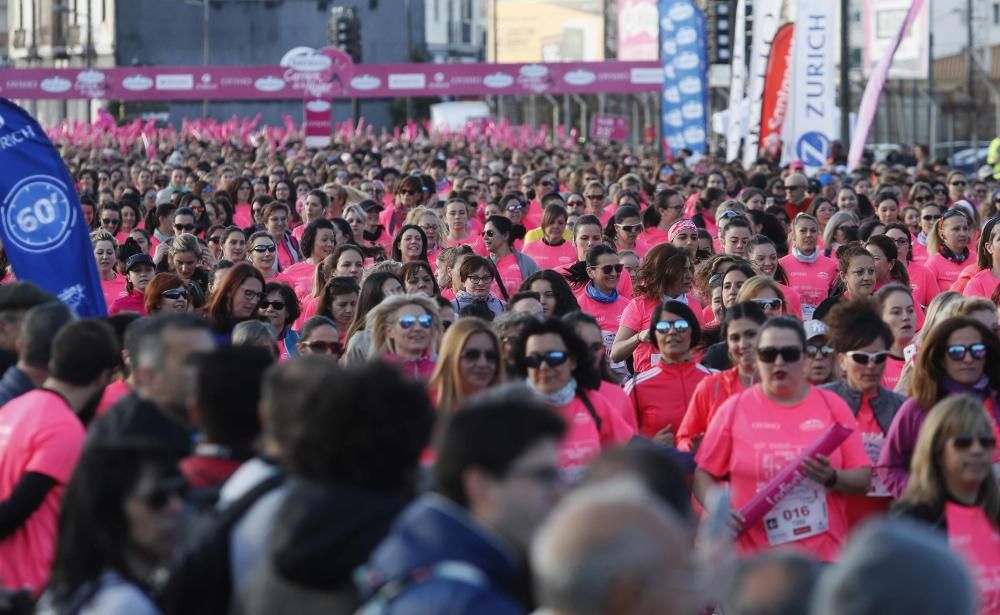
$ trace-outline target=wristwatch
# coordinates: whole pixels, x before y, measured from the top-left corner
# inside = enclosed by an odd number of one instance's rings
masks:
[[[827,488],[833,488],[837,484],[838,480],[838,473],[835,467],[831,476],[823,485]]]

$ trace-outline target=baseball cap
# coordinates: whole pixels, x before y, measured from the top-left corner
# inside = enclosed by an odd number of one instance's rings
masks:
[[[379,212],[383,211],[384,207],[372,200],[366,200],[360,203],[360,207],[367,213]]]
[[[804,328],[807,340],[810,340],[816,337],[822,336],[826,336],[828,329],[824,322],[818,320],[809,320],[804,322]]]
[[[126,272],[131,271],[136,266],[143,264],[147,264],[153,266],[155,265],[151,256],[145,253],[140,253],[138,254],[134,254],[127,259],[126,264]]]
[[[59,300],[56,296],[43,289],[33,282],[21,280],[0,287],[0,311],[21,310],[26,310],[38,305]]]

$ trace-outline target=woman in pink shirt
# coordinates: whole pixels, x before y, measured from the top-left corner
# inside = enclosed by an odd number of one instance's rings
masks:
[[[934,233],[934,228],[938,220],[940,220],[945,210],[944,206],[934,203],[926,203],[920,207],[920,220],[921,230],[916,236],[912,246],[913,260],[921,264],[926,264],[928,257],[928,247],[929,239]]]
[[[567,213],[565,208],[558,204],[551,204],[545,207],[542,217],[542,226],[543,234],[540,240],[533,241],[525,244],[523,253],[532,258],[541,269],[554,269],[571,265],[576,261],[577,251],[573,243],[564,237],[567,220]]]
[[[652,206],[643,211],[643,231],[640,235],[638,241],[646,251],[658,244],[668,242],[668,231],[675,222],[680,219],[684,206],[683,199],[680,193],[671,189],[659,189],[654,195]]]
[[[312,290],[316,268],[322,263],[324,259],[332,254],[336,248],[335,232],[333,224],[324,218],[317,218],[307,223],[301,237],[301,249],[305,259],[293,265],[282,272],[282,276],[294,290],[297,297],[301,298],[309,296]]]
[[[636,250],[639,235],[643,228],[638,208],[628,205],[623,205],[617,209],[614,215],[607,223],[604,234],[610,243],[620,250]]]
[[[265,231],[259,231],[250,236],[248,243],[248,259],[263,276],[265,280],[273,280],[278,278],[278,261],[277,254],[278,248],[270,234]]]
[[[610,354],[616,334],[619,329],[622,316],[630,300],[619,293],[618,286],[624,268],[615,249],[601,243],[589,251],[585,262],[574,265],[565,277],[572,287],[581,311],[595,318],[600,328],[607,355]],[[618,372],[624,372],[624,362],[612,366]]]
[[[1000,577],[1000,489],[990,464],[997,447],[996,437],[983,413],[979,400],[963,394],[942,400],[930,411],[917,441],[911,465],[912,476],[895,510],[896,514],[926,522],[946,535],[949,544],[967,563],[977,589],[980,615],[997,615],[1000,611],[1000,587],[995,580]]]
[[[115,272],[116,256],[118,246],[117,242],[112,234],[102,229],[91,233],[93,252],[96,262],[106,305],[109,306],[124,294],[126,283],[125,276]]]
[[[268,204],[263,213],[263,218],[266,229],[275,245],[277,252],[277,265],[274,270],[282,270],[301,260],[300,247],[297,240],[293,237],[289,231],[290,208],[284,202],[276,201]]]
[[[222,254],[224,258],[234,263],[238,263],[246,259],[246,237],[243,231],[235,226],[225,228],[221,235],[221,240]]]
[[[436,305],[430,298],[414,295],[394,295],[386,298],[368,314],[367,320],[371,323],[372,342],[369,352],[369,359],[385,359],[397,364],[407,377],[427,381],[433,373],[437,349],[441,334],[441,327]]]
[[[488,251],[489,258],[494,262],[499,277],[495,283],[504,285],[508,296],[516,292],[526,278],[539,271],[539,267],[532,258],[515,249],[516,241],[523,238],[524,226],[514,225],[509,218],[501,216],[492,216],[486,220],[483,233],[484,242]]]
[[[816,245],[819,232],[818,222],[812,217],[805,214],[798,214],[792,222],[793,243],[790,253],[778,260],[788,276],[790,286],[798,293],[802,308],[802,315],[805,320],[811,319],[816,308],[827,298],[829,291],[837,277],[837,262],[823,255]]]
[[[801,323],[788,317],[776,317],[764,324],[757,339],[756,356],[761,383],[735,395],[721,406],[697,452],[694,485],[695,495],[702,504],[710,487],[728,480],[733,508],[732,520],[741,531],[736,545],[744,555],[786,546],[799,549],[822,561],[834,561],[848,533],[844,495],[864,494],[870,487],[871,466],[851,411],[842,398],[807,383],[803,358],[806,338]],[[801,470],[808,478],[780,497],[762,519],[749,527],[740,527],[745,522],[738,510],[745,505],[833,423],[838,423],[853,431],[841,445],[829,455],[818,454],[803,461]]]
[[[905,363],[904,350],[912,341],[916,334],[916,318],[914,301],[911,294],[906,287],[898,284],[889,284],[878,291],[875,296],[881,318],[889,327],[894,338],[890,347],[881,385],[890,390],[895,390],[900,378]]]
[[[698,316],[703,308],[690,294],[693,280],[692,262],[687,253],[670,244],[660,244],[648,252],[640,269],[634,298],[625,309],[611,352],[611,361],[626,361],[631,355],[635,374],[653,366],[654,341],[649,335],[651,318],[656,307],[668,300],[678,300],[688,305]]]
[[[747,257],[757,275],[767,277],[778,283],[785,300],[786,313],[801,319],[802,315],[801,303],[796,291],[788,285],[788,276],[779,263],[776,246],[772,240],[764,235],[756,235],[751,238],[746,247]]]
[[[441,250],[443,241],[448,229],[435,210],[425,207],[419,207],[410,211],[406,219],[406,224],[414,224],[423,230],[428,242],[427,261],[432,268],[436,266],[436,259]]]
[[[460,318],[446,330],[441,341],[441,350],[433,373],[428,384],[428,390],[439,412],[446,415],[457,410],[464,400],[502,382],[504,378],[504,371],[500,363],[501,355],[500,343],[490,324],[480,318]]]
[[[453,198],[448,200],[445,205],[444,216],[448,231],[444,241],[448,246],[453,246],[472,243],[476,238],[469,233],[469,206],[467,202],[460,198]]]
[[[886,227],[885,235],[895,242],[897,250],[897,259],[906,264],[910,287],[916,304],[927,307],[939,291],[936,279],[924,265],[913,260],[911,236],[906,225],[902,223],[894,223]]]
[[[992,297],[993,293],[1000,282],[1000,224],[997,223],[1000,218],[994,217],[987,222],[980,237],[977,253],[977,265],[979,272],[973,275],[967,284],[963,292],[964,296]]]
[[[301,217],[301,223],[292,230],[292,236],[301,242],[305,228],[313,221],[322,219],[326,219],[326,211],[329,205],[329,197],[323,190],[311,190],[301,201],[300,213]]]
[[[697,226],[689,219],[680,219],[673,223],[668,231],[668,242],[675,246],[688,252],[691,258],[694,259],[698,248],[699,235]]]
[[[145,253],[131,255],[126,262],[126,277],[125,294],[114,301],[109,307],[108,313],[112,316],[122,312],[135,312],[142,315],[146,314],[144,298],[145,290],[155,274],[155,266],[151,256]]]
[[[935,223],[928,241],[928,257],[926,266],[936,278],[940,292],[947,291],[957,279],[961,271],[968,263],[971,252],[969,248],[970,238],[970,219],[962,208],[957,208],[948,211]]]
[[[420,227],[412,224],[405,224],[399,230],[393,240],[390,259],[402,263],[419,260],[427,262],[428,244],[427,236]]]

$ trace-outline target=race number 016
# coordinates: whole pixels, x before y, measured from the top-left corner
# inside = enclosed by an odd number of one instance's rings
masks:
[[[783,517],[785,521],[789,521],[808,518],[810,514],[809,507],[805,505],[799,507],[783,510]]]
[[[51,199],[43,198],[36,201],[32,207],[26,207],[17,213],[15,220],[18,225],[23,232],[31,233],[38,229],[39,224],[45,225],[50,224],[56,220],[56,209],[51,201],[58,198],[55,194]]]

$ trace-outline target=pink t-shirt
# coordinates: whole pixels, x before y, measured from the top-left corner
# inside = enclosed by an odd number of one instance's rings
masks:
[[[103,393],[100,401],[96,410],[96,416],[101,416],[115,404],[122,397],[130,393],[131,391],[125,381],[124,379],[117,380],[106,386]]]
[[[0,501],[7,500],[26,472],[42,473],[58,483],[48,493],[39,507],[20,528],[0,542],[0,586],[14,588],[28,587],[35,592],[42,590],[49,578],[57,537],[57,525],[63,491],[73,472],[82,450],[85,436],[83,425],[61,396],[47,390],[38,389],[28,392],[5,405],[0,416]]]
[[[820,254],[814,263],[802,263],[791,254],[778,259],[788,276],[791,287],[798,293],[801,306],[802,317],[806,320],[811,319],[813,313],[820,303],[827,298],[830,288],[837,277],[838,266],[836,261]]]
[[[250,226],[254,224],[251,204],[236,204],[233,219],[233,224],[242,229]]]
[[[508,297],[516,293],[524,279],[523,274],[518,264],[515,254],[512,253],[494,262],[501,281],[503,283]]]
[[[991,298],[993,293],[1000,281],[994,275],[991,269],[984,269],[973,275],[963,291],[963,295],[967,297],[980,297]]]
[[[916,304],[923,306],[927,306],[938,293],[938,287],[936,279],[932,273],[922,264],[913,261],[908,264],[907,268],[913,297]]]
[[[300,331],[305,322],[317,314],[321,297],[313,297],[302,300],[302,311],[299,317],[293,325],[292,329],[296,331]],[[345,332],[340,332],[340,335],[343,336]]]
[[[109,305],[108,313],[112,316],[123,312],[135,312],[145,316],[146,312],[144,302],[144,294],[139,292],[133,291],[132,293],[118,298],[114,302]]]
[[[654,311],[661,301],[657,299],[651,299],[643,297],[637,297],[631,300],[623,312],[621,319],[621,326],[625,326],[637,333],[644,330],[648,329]],[[648,370],[653,366],[653,361],[658,362],[659,353],[652,342],[640,342],[633,352],[633,358],[635,374]],[[701,325],[701,306],[689,292],[686,296],[690,307]],[[655,354],[657,359],[651,358]]]
[[[740,509],[791,461],[818,438],[829,425],[836,422],[855,431],[829,457],[833,467],[840,469],[852,469],[871,466],[851,411],[841,398],[832,393],[811,387],[805,400],[793,406],[783,406],[767,398],[758,384],[743,392],[732,396],[719,409],[696,455],[696,462],[701,469],[718,478],[728,476],[733,508]],[[805,487],[818,488],[826,496],[827,530],[786,544],[802,550],[823,561],[835,560],[848,532],[844,496],[807,480]],[[763,519],[737,538],[737,546],[744,555],[771,549],[764,523]]]
[[[960,555],[968,564],[978,591],[979,604],[978,615],[1000,615],[1000,531],[989,519],[981,506],[964,506],[950,501],[945,504],[945,513],[950,547]]]
[[[686,451],[692,450],[695,439],[704,436],[718,409],[729,397],[744,390],[738,368],[734,367],[719,373],[708,376],[702,379],[695,388],[682,422],[677,432],[677,448]]]
[[[798,292],[791,287],[778,283],[780,288],[785,297],[785,313],[788,315],[793,316],[801,320],[802,318],[802,307]]]
[[[973,262],[964,267],[956,280],[949,289],[954,292],[963,293],[968,283],[974,275],[980,272],[980,269],[977,262],[973,260]]]
[[[921,244],[914,238],[912,245],[912,262],[920,264],[925,264],[928,258],[927,246]]]
[[[561,443],[559,452],[560,458],[560,467],[566,470],[577,470],[582,471],[602,450],[601,435],[593,417],[580,398],[576,395],[570,403],[556,409],[558,414],[566,421],[567,430]],[[593,405],[598,416],[602,416],[602,424],[608,422],[603,420],[602,412],[597,408],[604,405],[604,399],[598,395],[588,393],[588,397]]]
[[[948,291],[955,282],[964,267],[968,265],[968,262],[958,263],[947,259],[940,254],[935,254],[928,257],[925,265],[937,281],[939,292],[943,292]]]
[[[637,418],[627,397],[621,386],[607,381],[602,381],[596,395],[602,396],[612,416],[617,417],[621,424],[628,428],[620,430],[620,434],[628,436],[617,443],[625,443],[638,432]]]
[[[672,427],[672,431],[676,434],[685,416],[690,401],[697,386],[704,378],[717,372],[692,360],[682,362],[667,364],[662,362],[648,370],[638,374],[627,383],[625,391],[634,407],[641,435],[651,437],[668,425]]]
[[[889,356],[886,361],[886,365],[881,382],[881,386],[890,390],[894,391],[899,381],[905,362],[903,359],[899,359]]]
[[[115,273],[113,278],[110,280],[101,279],[101,285],[103,294],[105,301],[106,307],[110,306],[117,300],[126,294],[126,280],[125,276]]]
[[[282,272],[281,276],[286,284],[292,287],[300,301],[308,298],[312,291],[316,265],[312,264],[307,261],[302,261],[291,266]]]
[[[569,266],[576,262],[577,257],[577,253],[576,249],[570,241],[563,240],[563,243],[557,246],[551,246],[547,244],[542,240],[538,240],[525,245],[523,253],[531,257],[541,269],[555,269],[558,267]]]

